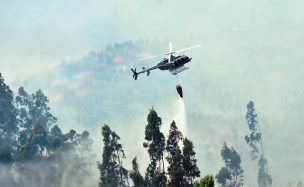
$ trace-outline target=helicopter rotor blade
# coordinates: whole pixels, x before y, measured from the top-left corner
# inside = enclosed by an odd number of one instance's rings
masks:
[[[175,53],[179,53],[185,51],[195,48],[199,47],[202,45],[200,44],[190,47],[179,50],[175,51]]]
[[[185,51],[195,48],[199,47],[202,45],[200,44],[190,47],[175,51],[173,51],[172,46],[172,42],[169,42],[169,52],[165,53],[166,54],[161,54],[147,57],[139,59],[139,61],[142,61],[151,59],[162,56],[166,55],[170,55],[168,57],[170,63],[171,57],[171,55],[175,53],[179,53]]]
[[[159,54],[159,55],[150,56],[148,57],[139,59],[139,61],[142,61],[152,59],[157,57],[164,56],[163,54]]]

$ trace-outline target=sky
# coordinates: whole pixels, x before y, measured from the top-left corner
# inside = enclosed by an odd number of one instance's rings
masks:
[[[154,49],[162,53],[167,47],[165,43],[172,41],[174,50],[201,43],[203,47],[187,52],[193,59],[188,70],[178,77],[184,89],[185,95],[184,101],[187,118],[187,135],[193,142],[197,153],[198,163],[203,174],[211,173],[215,175],[223,165],[220,156],[220,150],[224,142],[233,147],[240,153],[245,174],[245,186],[256,186],[257,165],[250,160],[249,149],[244,140],[244,136],[249,133],[244,117],[246,112],[246,105],[250,99],[255,102],[262,130],[265,153],[274,182],[273,186],[294,186],[303,179],[304,151],[301,143],[303,139],[304,77],[303,53],[304,41],[304,14],[302,9],[304,2],[299,0],[215,0],[211,1],[159,0],[134,0],[122,1],[118,0],[106,1],[102,0],[74,1],[63,0],[43,1],[34,0],[28,1],[0,1],[0,70],[7,83],[15,89],[22,84],[34,90],[42,88],[50,99],[52,110],[58,116],[60,125],[67,124],[66,130],[75,124],[74,128],[92,130],[97,153],[101,145],[101,139],[96,130],[97,124],[75,123],[75,115],[85,111],[61,101],[70,95],[56,88],[61,85],[69,85],[71,91],[82,87],[91,76],[93,72],[82,71],[72,80],[66,80],[64,74],[55,72],[46,79],[45,75],[60,68],[63,62],[79,63],[92,62],[87,58],[91,52],[103,50],[106,46],[124,42],[141,40],[160,41],[161,49]],[[130,165],[130,160],[137,155],[144,168],[147,157],[142,148],[144,125],[149,108],[153,106],[163,119],[165,132],[181,110],[175,89],[175,79],[167,72],[152,72],[150,77],[142,76],[136,81],[129,79],[130,72],[124,70],[117,82],[113,80],[101,88],[109,94],[97,100],[109,110],[105,119],[96,119],[98,124],[107,123],[120,135],[128,157],[126,164]],[[122,88],[131,90],[128,99],[119,99]],[[80,98],[87,99],[86,93],[78,93]],[[93,106],[89,111],[98,113],[99,109],[95,111]],[[94,87],[94,94],[99,94],[98,90]],[[51,82],[40,82],[41,78]],[[142,135],[133,136],[134,131]],[[146,66],[154,64],[148,61]],[[119,115],[110,115],[116,111]],[[138,68],[143,64],[137,63]],[[136,120],[129,117],[136,116]],[[126,127],[126,123],[133,124]]]

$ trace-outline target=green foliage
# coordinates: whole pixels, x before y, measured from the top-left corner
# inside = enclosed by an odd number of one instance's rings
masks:
[[[153,109],[151,109],[148,115],[147,119],[148,123],[145,128],[145,138],[147,142],[144,143],[144,147],[147,148],[148,148],[148,152],[150,156],[151,160],[156,161],[156,160],[160,160],[162,157],[165,146],[165,138],[163,134],[163,133],[160,132],[160,128],[162,124],[162,123],[161,119]]]
[[[193,144],[189,139],[185,138],[183,142],[183,166],[185,174],[184,173],[185,178],[186,186],[192,186],[193,182],[195,178],[200,177],[200,172],[198,167],[197,166],[197,161],[195,157],[195,153],[196,154],[194,150]]]
[[[168,171],[169,179],[168,186],[173,187],[179,187],[184,186],[185,182],[184,178],[185,172],[183,166],[183,156],[179,146],[179,142],[183,140],[183,138],[182,134],[178,129],[174,121],[173,121],[170,126],[168,138],[166,148],[166,150],[168,154],[166,158],[168,162],[169,166],[168,167]]]
[[[144,187],[145,185],[145,181],[142,175],[140,174],[138,165],[136,157],[132,160],[132,170],[129,175],[133,182],[134,186],[135,187]]]
[[[213,175],[208,175],[204,176],[200,181],[195,182],[194,187],[214,187],[215,184],[214,181]]]
[[[249,101],[249,102],[247,105],[247,112],[245,117],[249,128],[251,132],[250,134],[245,136],[245,139],[247,143],[251,148],[251,155],[253,160],[255,160],[258,156],[259,151],[258,146],[257,144],[261,142],[261,134],[258,129],[258,124],[257,115],[254,107],[254,103],[253,101]]]
[[[28,159],[41,158],[44,156],[43,154],[47,144],[47,133],[45,129],[39,124],[35,125],[27,142],[22,148],[21,151],[21,158]]]
[[[49,129],[52,125],[56,123],[57,119],[57,118],[53,116],[50,112],[50,108],[48,105],[49,101],[47,97],[45,96],[41,90],[36,91],[34,94],[28,94],[24,88],[20,87],[18,91],[18,95],[17,95],[15,100],[16,100],[17,107],[19,114],[18,118],[19,120],[19,125],[22,130],[20,131],[19,138],[21,145],[25,144],[26,139],[28,139],[31,131],[34,126],[35,125],[39,124],[47,131],[49,131]]]
[[[156,187],[166,187],[167,177],[166,178],[166,173],[162,171],[160,171],[159,169],[155,171],[155,175],[152,182],[152,185]]]
[[[163,181],[159,182],[160,179],[164,181],[165,177],[163,177],[164,169],[163,158],[165,146],[165,138],[162,132],[160,132],[160,128],[162,124],[161,118],[159,117],[154,109],[151,109],[148,115],[147,120],[148,123],[145,128],[145,138],[146,142],[143,143],[143,146],[148,149],[149,156],[150,158],[150,162],[148,167],[146,171],[146,174],[145,178],[146,182],[149,186],[157,186],[161,184],[165,184],[167,182]],[[160,172],[156,173],[157,165],[158,162],[158,169],[162,168],[162,172]]]
[[[16,138],[17,133],[18,133],[17,121],[16,114],[17,116],[17,111],[15,107],[14,106],[14,102],[13,93],[9,86],[5,84],[4,80],[1,74],[0,72],[0,136],[3,140],[5,142],[6,146],[2,147],[3,151],[9,149],[8,153],[9,151],[14,158],[17,153],[16,149],[17,149],[18,144]],[[5,158],[5,162],[7,162],[6,156]],[[3,161],[1,160],[0,160],[1,163]]]
[[[232,178],[231,172],[225,167],[222,167],[218,174],[217,174],[215,178],[217,179],[217,183],[221,185],[221,186],[225,186],[229,180],[230,182]]]
[[[262,134],[260,129],[256,111],[255,110],[253,101],[249,101],[247,105],[247,112],[245,117],[247,121],[248,126],[251,132],[250,135],[246,135],[245,138],[246,141],[249,145],[252,148],[251,153],[253,160],[259,157],[259,152],[260,154],[260,158],[258,164],[259,168],[258,175],[258,183],[260,187],[266,187],[271,186],[272,182],[272,178],[268,170],[267,161],[264,157],[262,139]],[[260,149],[258,148],[258,144],[260,144]],[[260,152],[261,149],[261,154]]]
[[[173,187],[180,187],[184,186],[185,182],[184,178],[185,172],[183,167],[182,166],[182,161],[183,157],[180,149],[177,149],[174,153],[172,157],[172,160],[170,164],[169,163],[168,171],[169,179],[168,186]]]
[[[0,135],[0,161],[3,163],[7,163],[11,161],[12,160],[12,156],[8,145],[6,144],[5,143],[2,139]]]
[[[39,184],[40,180],[40,186],[44,186],[51,180],[53,186],[59,186],[64,174],[66,178],[69,175],[79,179],[84,176],[90,174],[88,168],[83,166],[88,166],[88,158],[86,158],[91,150],[92,142],[87,131],[80,134],[73,130],[66,134],[62,133],[61,129],[55,124],[57,120],[50,112],[50,108],[48,105],[48,99],[40,89],[33,94],[28,94],[23,87],[19,87],[18,94],[14,99],[13,93],[4,82],[0,73],[0,163],[6,163],[7,169],[6,173],[9,173],[16,169],[20,175],[17,181],[10,181],[11,186],[32,186],[25,183],[32,180]],[[12,176],[11,180],[14,180]]]
[[[231,184],[234,183],[238,186],[244,185],[243,184],[243,174],[244,170],[241,167],[241,159],[238,153],[232,148],[227,147],[226,143],[224,143],[224,145],[221,151],[221,154],[223,159],[225,163],[225,167],[223,167],[220,171],[218,175],[216,175],[217,182],[221,185],[224,186],[226,185],[227,181]]]
[[[232,176],[238,176],[242,174],[244,172],[240,165],[241,163],[241,159],[238,153],[232,148],[228,148],[226,144],[224,144],[224,146],[221,152],[222,157],[225,162],[226,167],[231,171]]]
[[[170,165],[171,161],[172,163],[172,158],[177,150],[180,149],[178,143],[183,140],[183,136],[181,132],[178,129],[174,121],[173,121],[170,126],[168,138],[166,148],[166,150],[168,153],[167,159]]]
[[[56,125],[54,125],[51,129],[51,130],[48,136],[48,148],[51,150],[55,150],[63,146],[64,141],[65,143],[64,135],[62,133],[60,128]]]
[[[122,145],[118,142],[120,138],[115,132],[111,130],[109,126],[105,125],[102,128],[102,132],[104,145],[102,157],[102,163],[98,163],[98,168],[100,171],[100,181],[99,186],[104,187],[102,186],[112,187],[123,186],[127,186],[128,180],[128,173],[126,169],[122,166],[122,162],[121,159],[125,157],[124,152],[122,148]]]

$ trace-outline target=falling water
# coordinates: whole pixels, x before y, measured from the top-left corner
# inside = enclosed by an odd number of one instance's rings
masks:
[[[174,115],[174,119],[178,128],[182,133],[185,138],[187,135],[187,118],[185,104],[183,99],[181,98],[180,97],[176,103],[176,106],[177,112],[175,116]]]

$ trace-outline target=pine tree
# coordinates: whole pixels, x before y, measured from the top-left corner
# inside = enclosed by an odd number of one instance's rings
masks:
[[[173,121],[170,126],[169,135],[167,141],[166,150],[168,154],[166,158],[169,164],[168,169],[169,181],[168,186],[173,187],[180,187],[185,186],[186,182],[184,177],[185,173],[183,166],[183,156],[181,150],[179,146],[179,142],[183,140],[183,138],[182,134],[178,129],[174,121]]]
[[[146,142],[143,143],[143,146],[148,149],[149,156],[150,158],[150,162],[148,167],[146,171],[146,174],[145,179],[147,184],[152,187],[161,185],[161,186],[166,183],[166,180],[164,168],[164,163],[163,158],[165,146],[165,138],[162,132],[160,132],[160,128],[162,124],[161,118],[159,117],[154,109],[151,109],[148,115],[147,120],[148,123],[145,128],[145,138]]]
[[[185,174],[185,182],[186,182],[185,186],[193,186],[193,182],[195,178],[200,177],[200,173],[199,168],[198,168],[196,163],[197,161],[195,157],[195,153],[196,154],[194,150],[193,143],[189,140],[186,137],[183,142],[183,167]]]
[[[145,182],[143,176],[140,174],[139,169],[139,168],[136,157],[132,160],[132,170],[129,175],[133,182],[134,186],[135,187],[143,187],[145,186]]]

